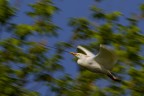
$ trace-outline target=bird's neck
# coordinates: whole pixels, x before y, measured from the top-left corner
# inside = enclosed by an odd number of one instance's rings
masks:
[[[83,57],[79,58],[77,62],[78,64],[83,66],[87,64],[87,59],[84,55]]]

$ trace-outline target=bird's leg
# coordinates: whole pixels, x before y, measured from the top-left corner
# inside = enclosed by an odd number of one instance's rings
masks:
[[[109,71],[108,72],[107,76],[111,78],[111,79],[115,81],[119,81],[120,83],[121,80],[115,76]]]

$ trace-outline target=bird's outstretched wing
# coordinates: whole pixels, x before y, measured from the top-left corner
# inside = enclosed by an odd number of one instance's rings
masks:
[[[79,53],[83,53],[83,51],[86,55],[90,56],[94,56],[92,57],[96,56],[91,52],[85,48],[81,46],[79,46],[78,45],[77,50]]]
[[[117,61],[117,57],[113,50],[104,45],[100,45],[100,51],[96,56],[95,58],[96,62],[97,62],[101,65],[106,69],[111,70],[113,66],[116,62]]]

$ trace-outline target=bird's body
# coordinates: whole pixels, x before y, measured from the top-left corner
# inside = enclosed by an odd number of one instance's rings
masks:
[[[100,45],[100,52],[96,55],[95,55],[91,52],[85,48],[81,46],[76,47],[85,53],[86,54],[81,53],[77,53],[71,52],[71,54],[76,55],[74,56],[78,57],[77,63],[83,67],[84,67],[90,71],[97,73],[100,73],[105,74],[111,78],[112,79],[116,81],[118,81],[120,80],[116,77],[110,72],[113,66],[116,62],[117,61],[117,57],[114,53],[113,50],[109,49],[108,47],[104,45]]]
[[[84,59],[82,58],[77,60],[77,63],[80,65],[93,72],[102,73],[103,73],[102,70],[103,70],[102,66],[101,66],[96,62],[92,59],[94,59],[94,57],[92,57],[84,55],[85,58]]]

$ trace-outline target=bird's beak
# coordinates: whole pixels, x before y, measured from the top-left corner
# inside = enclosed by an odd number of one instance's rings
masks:
[[[77,55],[77,53],[71,52],[69,53],[75,56]]]

